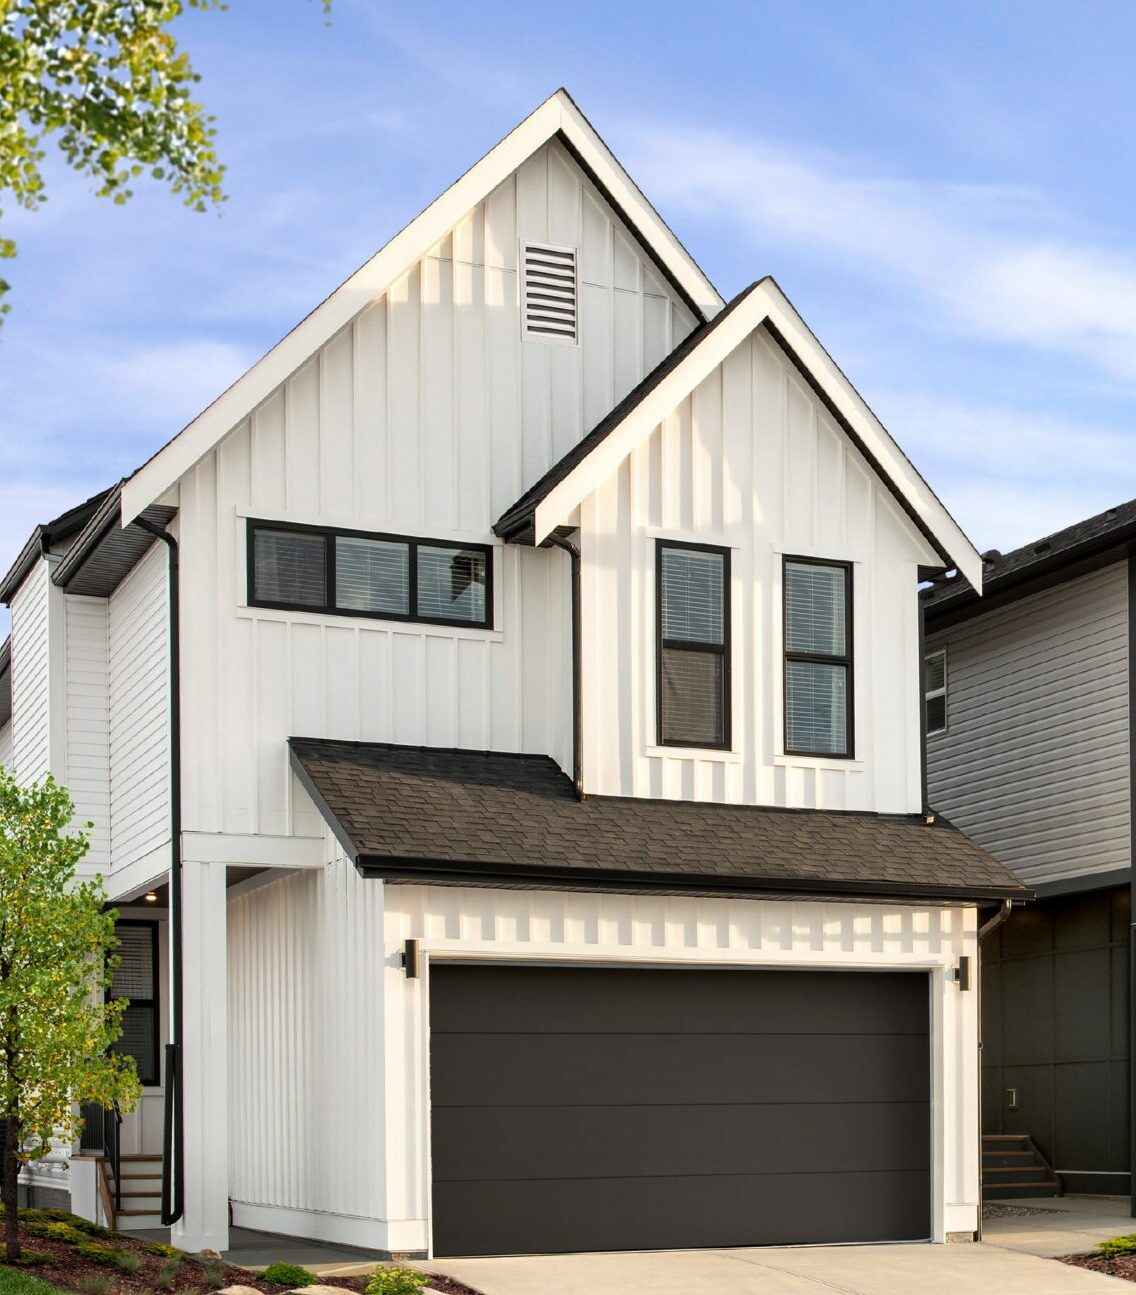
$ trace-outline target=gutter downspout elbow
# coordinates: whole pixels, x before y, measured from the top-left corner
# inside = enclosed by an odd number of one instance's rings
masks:
[[[180,633],[179,552],[177,540],[166,530],[140,515],[132,523],[161,541],[167,546],[168,568],[170,830],[171,840],[169,879],[171,966],[171,1041],[165,1046],[166,1060],[161,1193],[161,1221],[164,1227],[179,1222],[184,1212],[184,1115],[182,1095],[183,1059],[183,941],[180,704]]]
[[[563,550],[570,556],[571,568],[572,664],[573,779],[576,798],[581,801],[585,798],[583,770],[582,717],[582,641],[581,618],[581,557],[578,545],[559,535],[554,533],[547,538],[549,543]]]

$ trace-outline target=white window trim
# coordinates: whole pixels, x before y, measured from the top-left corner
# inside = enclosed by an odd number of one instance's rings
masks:
[[[933,729],[928,726],[926,730],[926,737],[937,736],[947,732],[949,728],[949,712],[948,689],[949,684],[947,647],[943,647],[924,652],[921,664],[921,706],[926,717],[927,703],[932,699],[942,696],[944,714],[942,727]],[[943,658],[943,687],[929,690],[926,685],[926,667],[929,660],[937,655]]]

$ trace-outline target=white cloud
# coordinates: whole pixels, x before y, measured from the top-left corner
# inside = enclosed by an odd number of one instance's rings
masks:
[[[1085,359],[1112,378],[1136,382],[1136,255],[1112,247],[1105,232],[1080,228],[1041,193],[1013,186],[948,183],[879,176],[839,158],[713,132],[663,128],[632,130],[631,161],[646,190],[667,207],[742,227],[768,263],[770,248],[796,247],[863,280],[875,298],[911,293],[928,325],[962,336],[1021,344]]]

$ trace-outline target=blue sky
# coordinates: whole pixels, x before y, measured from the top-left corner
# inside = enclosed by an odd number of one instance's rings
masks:
[[[50,164],[51,201],[37,215],[6,214],[21,251],[10,271],[13,310],[0,333],[0,570],[36,524],[132,470],[556,87],[564,84],[726,297],[760,274],[771,272],[980,547],[1008,548],[1136,495],[1136,240],[1133,235],[1136,6],[1126,3],[762,3],[387,4],[374,0],[335,0],[330,26],[310,0],[233,0],[229,12],[187,15],[177,26],[203,77],[199,92],[217,117],[230,197],[221,215],[188,213],[155,184],[122,209],[92,198],[89,185]]]

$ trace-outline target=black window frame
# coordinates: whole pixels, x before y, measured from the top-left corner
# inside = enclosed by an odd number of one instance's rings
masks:
[[[926,737],[936,736],[947,732],[949,723],[949,664],[946,646],[924,652],[922,663],[921,688],[921,702],[923,709],[923,719]],[[941,689],[930,690],[927,685],[927,663],[935,656],[941,656],[943,661],[943,684]],[[931,728],[928,708],[933,694],[935,698],[941,695],[943,704],[943,722],[940,727]]]
[[[731,550],[724,546],[660,538],[656,539],[655,559],[656,645],[656,737],[659,747],[697,750],[732,750],[732,711]],[[679,549],[720,555],[723,560],[723,641],[721,645],[664,638],[663,609],[663,553],[665,549]],[[663,654],[665,649],[693,651],[723,656],[722,688],[723,692],[723,741],[715,743],[696,743],[683,739],[668,739],[664,732],[663,677]]]
[[[149,927],[151,940],[151,969],[152,997],[148,1000],[113,994],[113,985],[107,986],[104,995],[105,1001],[110,1002],[125,999],[130,1006],[151,1008],[153,1015],[153,1047],[148,1069],[144,1072],[139,1058],[132,1053],[123,1054],[134,1057],[139,1080],[143,1087],[160,1087],[162,1082],[161,1067],[161,1026],[159,941],[158,922],[144,919],[118,918],[115,923],[116,933],[119,927]]]
[[[246,596],[248,606],[269,609],[348,617],[488,630],[494,629],[494,545],[438,539],[434,538],[278,521],[262,518],[248,518],[247,522],[246,545]],[[381,541],[406,545],[408,550],[408,612],[375,611],[337,606],[335,602],[336,580],[336,538],[341,538]],[[261,530],[269,531],[321,535],[325,538],[325,603],[321,605],[291,602],[256,597],[255,535]],[[480,620],[423,616],[418,614],[418,547],[479,552],[485,557],[485,618]]]
[[[854,595],[853,562],[790,554],[783,554],[782,563],[783,750],[785,755],[841,760],[855,759],[855,718]],[[788,644],[789,626],[787,569],[790,564],[804,565],[843,570],[845,579],[845,653],[841,655],[791,651]],[[790,745],[789,715],[790,662],[796,662],[843,666],[846,671],[846,702],[845,743],[842,752],[799,748]]]

